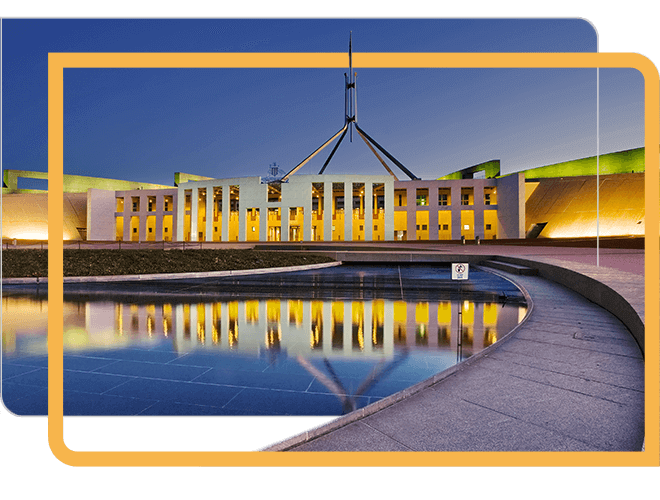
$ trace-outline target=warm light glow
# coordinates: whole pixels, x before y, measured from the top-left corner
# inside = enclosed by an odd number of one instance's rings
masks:
[[[45,232],[41,231],[18,232],[5,236],[11,239],[24,240],[44,240],[44,241],[48,239],[48,234],[47,229]],[[75,238],[65,232],[64,237],[65,240],[70,240]]]

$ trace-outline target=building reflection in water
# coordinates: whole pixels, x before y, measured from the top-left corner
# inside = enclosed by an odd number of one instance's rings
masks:
[[[457,351],[460,345],[463,359],[492,344],[512,329],[525,316],[526,308],[515,304],[488,303],[465,301],[431,301],[409,302],[380,299],[339,301],[271,299],[267,300],[239,300],[218,302],[124,303],[108,301],[64,302],[64,344],[67,351],[103,349],[170,341],[175,351],[210,350],[233,351],[258,354],[265,350],[274,353],[285,352],[290,356],[392,357],[397,350],[446,350]],[[3,296],[2,346],[5,356],[46,353],[47,300],[25,297]]]

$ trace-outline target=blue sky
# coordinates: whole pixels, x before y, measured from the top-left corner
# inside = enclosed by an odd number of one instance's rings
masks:
[[[275,162],[287,172],[342,127],[344,106],[344,69],[293,70],[159,69],[65,69],[64,173],[172,184],[175,171],[218,177],[266,175],[269,164]],[[47,167],[47,135],[46,64],[47,52],[346,52],[349,31],[353,31],[353,52],[585,52],[597,50],[596,34],[589,22],[577,20],[423,20],[3,20],[3,168],[45,171]],[[417,69],[397,70],[353,68],[358,72],[358,116],[360,126],[416,175],[427,180],[491,159],[500,159],[505,173],[596,154],[596,70],[467,70]],[[600,70],[600,153],[643,146],[643,77],[634,70]],[[384,169],[356,134],[352,143],[345,139],[326,173],[385,173]],[[299,172],[317,173],[330,150],[330,146]]]

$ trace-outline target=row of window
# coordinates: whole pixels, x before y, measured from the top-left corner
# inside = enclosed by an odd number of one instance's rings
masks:
[[[488,206],[497,204],[496,195],[496,188],[487,186],[484,190],[484,205]],[[438,201],[438,205],[443,206],[451,206],[450,188],[439,188]],[[474,197],[473,188],[461,188],[461,206],[473,205],[473,199]],[[428,188],[417,189],[416,206],[428,206]],[[173,210],[173,196],[163,196],[163,210],[167,212]],[[148,206],[146,211],[151,212],[156,211],[156,196],[149,196],[147,199]],[[140,212],[140,197],[134,196],[131,200],[133,212]],[[335,210],[340,210],[344,208],[344,196],[335,196]],[[124,197],[116,197],[116,212],[124,212]],[[384,209],[384,196],[376,196],[374,209]],[[405,194],[397,193],[398,201],[397,206],[406,206]],[[239,209],[239,204],[238,199],[232,199],[230,205],[230,210],[235,211]],[[353,209],[360,208],[360,197],[354,195],[353,200]],[[319,199],[316,197],[312,199],[313,205],[312,210],[318,210],[319,206]],[[185,200],[186,202],[185,209],[190,211],[190,206],[191,196],[187,194]],[[221,199],[217,201],[217,210],[222,212]]]
[[[416,230],[420,230],[425,231],[428,229],[428,225],[426,224],[419,225],[420,224],[416,225]],[[449,230],[449,225],[447,224],[442,224],[438,226],[438,230],[447,231]],[[492,229],[492,225],[490,224],[485,224],[485,228],[486,230],[490,230]]]
[[[163,196],[163,211],[167,212],[173,210],[173,195]],[[147,199],[147,212],[155,212],[157,208],[156,196],[149,196]],[[140,197],[136,196],[131,197],[132,209],[131,211],[136,212],[140,212]],[[124,197],[116,197],[116,212],[124,212]]]
[[[484,187],[483,194],[484,205],[497,205],[496,192],[496,187]],[[418,188],[416,191],[416,206],[429,206],[429,188]],[[450,188],[438,188],[438,205],[443,206],[451,206],[451,192]],[[461,205],[474,205],[474,188],[461,188]],[[395,199],[398,198],[398,202],[397,206],[407,206],[406,200],[407,190],[395,190]]]

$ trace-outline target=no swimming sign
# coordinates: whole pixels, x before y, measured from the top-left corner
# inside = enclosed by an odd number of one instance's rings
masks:
[[[467,280],[469,272],[469,264],[465,263],[452,263],[452,280]]]

